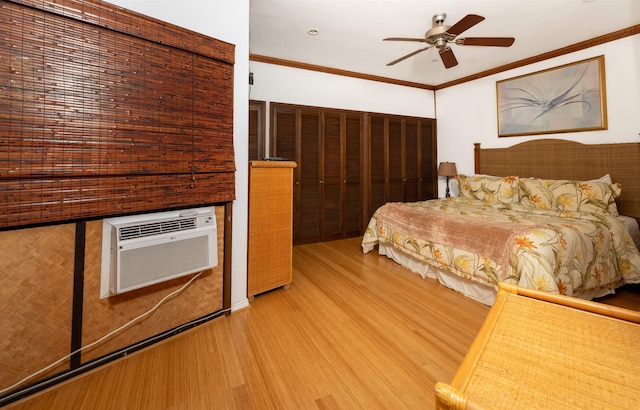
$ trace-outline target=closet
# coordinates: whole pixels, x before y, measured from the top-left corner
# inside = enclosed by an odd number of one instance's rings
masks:
[[[369,196],[367,218],[371,216],[376,209],[387,202],[411,202],[436,198],[437,194],[437,164],[436,151],[435,120],[423,118],[416,118],[378,114],[372,114],[368,116],[369,134],[369,157],[371,158],[369,170]]]
[[[271,151],[272,155],[295,161],[298,165],[294,172],[294,244],[300,244],[358,236],[361,230],[362,212],[362,129],[363,117],[361,113],[344,112],[333,110],[272,104],[271,139],[272,146]]]
[[[275,103],[271,103],[270,155],[297,162],[297,166],[294,170],[294,223],[293,236],[294,244],[299,244],[353,237],[362,235],[373,212],[381,205],[390,201],[414,201],[434,198],[437,192],[435,119],[419,118]]]

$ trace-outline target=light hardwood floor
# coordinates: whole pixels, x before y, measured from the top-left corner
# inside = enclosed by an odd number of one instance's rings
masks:
[[[294,247],[294,282],[290,290],[279,289],[257,296],[249,308],[221,317],[50,389],[9,405],[7,409],[425,409],[435,408],[434,383],[450,380],[487,315],[489,308],[440,285],[435,280],[424,279],[374,252],[363,255],[360,249],[360,238],[349,239]],[[636,292],[623,298],[623,305],[640,308]]]

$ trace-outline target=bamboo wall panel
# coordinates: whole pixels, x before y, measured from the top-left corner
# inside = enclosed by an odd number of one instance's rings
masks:
[[[85,256],[84,301],[82,332],[82,345],[86,346],[147,311],[168,294],[181,287],[195,275],[190,275],[110,297],[100,300],[102,221],[87,222],[87,234]],[[83,363],[128,346],[185,323],[222,309],[222,277],[224,254],[224,206],[219,206],[215,209],[217,225],[218,266],[208,270],[180,294],[165,302],[156,312],[104,342],[81,353]]]
[[[211,192],[217,192],[217,202],[234,200],[233,174],[235,170],[233,150],[233,46],[99,1],[0,1],[0,187],[7,209],[0,217],[0,227],[111,215],[126,195],[134,200],[122,206],[132,212],[208,203]],[[173,191],[185,197],[180,199],[165,193]],[[128,195],[133,181],[134,192]]]
[[[74,249],[75,223],[52,226],[0,232],[0,370],[0,388],[5,388],[67,355],[71,344],[72,302],[74,267]],[[68,360],[39,376],[44,377],[70,368]]]

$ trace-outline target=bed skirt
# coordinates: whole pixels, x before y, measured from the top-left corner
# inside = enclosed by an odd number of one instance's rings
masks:
[[[424,278],[436,279],[441,284],[479,302],[489,306],[493,306],[497,293],[497,289],[487,285],[462,278],[459,276],[430,265],[410,255],[404,253],[398,250],[391,245],[380,242],[378,245],[378,251],[380,255],[386,256],[406,268],[418,274]],[[589,300],[611,294],[615,294],[615,288],[605,288],[577,295],[579,298]]]

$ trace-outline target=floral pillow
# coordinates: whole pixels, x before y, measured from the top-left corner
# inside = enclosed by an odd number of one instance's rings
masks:
[[[521,204],[527,206],[542,209],[552,209],[618,215],[615,199],[621,194],[621,188],[619,184],[611,184],[597,180],[585,181],[555,180],[548,180],[533,178],[520,180]]]
[[[518,187],[519,178],[514,176],[506,177],[501,177],[486,175],[480,175],[468,176],[461,174],[456,176],[460,195],[467,198],[487,201],[490,202],[500,202],[510,204],[518,203],[520,199]]]

